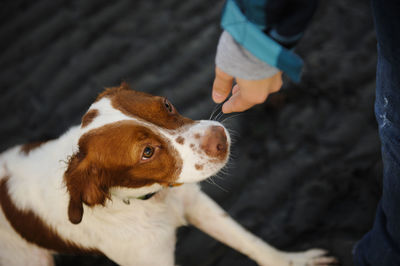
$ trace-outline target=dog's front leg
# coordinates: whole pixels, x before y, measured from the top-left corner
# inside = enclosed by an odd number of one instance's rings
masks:
[[[279,266],[295,266],[330,265],[336,263],[335,259],[331,257],[324,257],[325,251],[316,249],[305,252],[293,253],[288,253],[277,250],[246,230],[231,218],[224,210],[205,194],[199,190],[197,194],[194,192],[187,196],[187,200],[185,203],[185,212],[188,222],[223,243],[246,255],[255,261],[260,265]]]

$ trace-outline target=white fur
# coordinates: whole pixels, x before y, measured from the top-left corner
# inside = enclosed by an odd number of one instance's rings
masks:
[[[326,257],[326,263],[320,263],[324,251],[318,250],[306,253],[291,254],[278,251],[248,232],[226,215],[212,200],[202,193],[195,182],[202,180],[216,173],[227,161],[211,162],[205,153],[201,151],[199,141],[195,134],[203,134],[207,127],[220,123],[209,121],[203,121],[184,127],[175,132],[161,128],[148,122],[125,115],[111,106],[109,99],[104,98],[92,105],[90,109],[97,109],[100,113],[86,128],[76,126],[57,139],[49,142],[33,150],[27,155],[21,153],[19,146],[12,148],[0,155],[0,178],[9,177],[8,186],[11,199],[19,209],[32,211],[64,239],[83,247],[98,249],[115,262],[121,265],[151,266],[156,265],[170,266],[174,264],[175,234],[176,228],[189,222],[219,240],[247,255],[261,265],[306,265],[327,265],[334,260]],[[132,120],[151,129],[167,138],[176,149],[183,160],[183,167],[177,182],[188,183],[179,187],[167,188],[156,185],[138,189],[116,188],[111,189],[112,198],[103,206],[89,207],[85,205],[83,218],[80,224],[73,224],[69,221],[67,213],[69,198],[63,179],[69,157],[77,151],[80,136],[93,129],[122,120]],[[52,265],[51,253],[27,242],[15,232],[2,212],[0,212],[0,265]],[[159,192],[149,200],[141,200],[136,197],[155,191]],[[175,141],[179,135],[185,139],[184,145]],[[195,164],[205,165],[202,170],[195,169]],[[191,148],[189,144],[194,144],[196,151]],[[123,203],[128,197],[130,204]]]

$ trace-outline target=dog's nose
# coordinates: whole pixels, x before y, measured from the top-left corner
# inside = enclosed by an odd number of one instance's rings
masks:
[[[212,157],[216,157],[221,159],[225,158],[227,151],[228,144],[227,139],[224,128],[220,126],[210,126],[206,131],[204,135],[202,136],[200,146],[203,151],[209,156]]]

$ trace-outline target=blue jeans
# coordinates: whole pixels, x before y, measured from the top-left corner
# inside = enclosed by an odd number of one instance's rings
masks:
[[[400,1],[394,0],[372,0],[372,5],[378,42],[378,56],[376,90],[375,111],[376,118],[378,123],[381,142],[383,166],[383,193],[377,209],[375,220],[373,227],[358,243],[354,249],[354,261],[357,266],[364,266],[368,265],[379,266],[394,266],[400,265]]]

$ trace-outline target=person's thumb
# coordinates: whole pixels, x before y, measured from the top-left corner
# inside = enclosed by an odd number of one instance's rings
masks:
[[[219,69],[220,68],[216,67],[215,72],[215,79],[213,85],[212,94],[212,98],[216,103],[220,103],[224,101],[228,96],[232,88],[233,81],[233,77]]]
[[[247,110],[256,104],[254,102],[254,104],[248,101],[243,98],[240,89],[237,93],[233,94],[227,102],[226,101],[222,107],[222,112],[224,113],[241,112]]]

